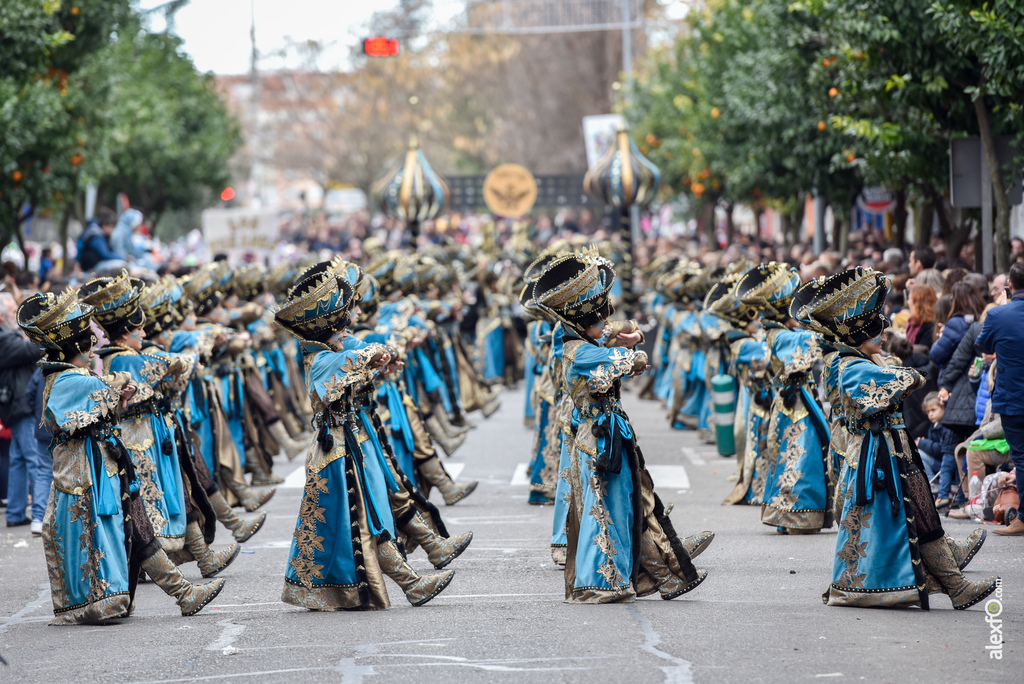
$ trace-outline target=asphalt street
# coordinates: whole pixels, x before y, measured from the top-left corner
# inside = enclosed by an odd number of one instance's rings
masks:
[[[932,597],[933,610],[829,608],[821,603],[834,558],[835,529],[813,536],[780,536],[759,522],[758,509],[719,505],[731,488],[732,463],[698,441],[694,433],[670,430],[657,403],[624,399],[663,500],[674,502],[673,523],[682,536],[706,529],[716,531],[716,540],[695,564],[709,570],[709,579],[693,593],[668,603],[655,596],[626,605],[565,605],[562,575],[550,562],[551,507],[529,507],[522,473],[533,435],[522,423],[523,392],[507,392],[501,410],[488,420],[472,415],[478,426],[450,461],[463,465],[459,479],[480,479],[478,491],[454,507],[444,507],[437,492],[433,494],[453,533],[473,530],[474,544],[451,566],[458,571],[450,588],[426,606],[412,609],[397,586],[389,582],[392,609],[365,613],[312,613],[279,602],[301,488],[283,487],[268,505],[268,525],[243,547],[245,551],[224,574],[229,583],[216,602],[194,617],[182,618],[172,599],[150,583],[139,586],[136,616],[107,626],[54,627],[42,545],[25,527],[0,530],[0,654],[10,665],[0,665],[0,682],[180,682],[203,681],[318,682],[609,682],[747,682],[852,681],[887,682],[1020,681],[1024,619],[1024,540],[991,536],[967,573],[976,580],[994,573],[1002,576],[1002,660],[989,657],[990,628],[981,605],[955,612],[945,596]],[[968,535],[973,525],[948,519],[946,529],[955,536]],[[276,471],[285,476],[302,466],[279,457]],[[410,561],[421,572],[433,571],[421,550]],[[189,579],[202,582],[195,564],[182,568]],[[218,547],[231,540],[225,529],[218,528]]]

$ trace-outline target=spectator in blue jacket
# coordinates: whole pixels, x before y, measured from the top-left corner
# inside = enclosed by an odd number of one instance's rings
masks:
[[[939,368],[939,384],[942,384],[944,368],[951,358],[958,345],[972,323],[980,318],[985,308],[985,301],[972,286],[966,283],[958,282],[952,286],[952,303],[950,313],[947,319],[939,322],[943,324],[941,335],[935,342],[930,351],[930,358]]]
[[[996,378],[992,401],[992,412],[1000,414],[1004,433],[1016,471],[1018,493],[1024,502],[1024,263],[1018,262],[1012,265],[1008,276],[1013,297],[1010,302],[989,311],[982,330],[976,341],[976,348],[986,354],[996,353]],[[1019,516],[1007,527],[994,530],[996,534],[1024,536],[1024,523]]]
[[[136,209],[129,208],[124,211],[118,219],[110,240],[111,249],[127,262],[146,256],[146,252],[138,249],[133,242],[134,231],[143,223],[143,214]]]
[[[83,271],[101,271],[126,267],[127,262],[124,256],[120,255],[111,248],[110,239],[117,223],[117,218],[113,211],[108,208],[104,207],[98,210],[95,217],[89,221],[78,241],[78,252],[77,259]]]

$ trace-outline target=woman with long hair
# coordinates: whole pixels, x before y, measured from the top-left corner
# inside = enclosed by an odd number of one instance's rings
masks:
[[[909,315],[906,330],[906,339],[911,345],[918,344],[930,347],[934,339],[935,319],[935,305],[938,300],[934,290],[926,285],[914,285],[908,291],[908,301]]]
[[[944,367],[950,360],[953,354],[970,325],[981,316],[985,305],[984,300],[973,287],[966,283],[958,282],[952,286],[950,296],[950,310],[944,321],[938,314],[942,312],[937,311],[936,322],[942,325],[940,335],[930,351],[930,358],[940,368],[939,383],[941,384]]]

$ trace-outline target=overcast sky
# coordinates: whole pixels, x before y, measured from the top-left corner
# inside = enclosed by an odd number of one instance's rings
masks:
[[[262,55],[269,55],[284,46],[287,38],[299,41],[313,40],[338,44],[331,56],[339,64],[343,63],[349,46],[357,44],[363,36],[363,28],[374,11],[396,7],[398,0],[191,0],[190,4],[175,14],[176,32],[185,42],[184,46],[200,70],[224,74],[244,73],[249,71],[251,7],[255,6],[257,47]],[[268,56],[260,64],[261,68],[275,68],[283,66],[280,61]],[[140,0],[142,9],[149,9],[163,4],[166,0]],[[163,18],[153,18],[152,29],[163,30]]]

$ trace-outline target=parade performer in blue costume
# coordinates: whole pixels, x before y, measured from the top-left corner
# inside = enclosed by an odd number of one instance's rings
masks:
[[[214,516],[231,531],[237,543],[246,541],[261,529],[266,519],[265,511],[249,520],[239,518],[222,495],[218,485],[193,437],[193,417],[201,413],[193,391],[199,381],[197,375],[201,369],[200,354],[195,351],[179,355],[190,362],[192,370],[174,380],[173,385],[164,394],[173,416],[176,446],[185,452],[181,455],[191,460],[196,481],[193,485],[193,490],[201,488],[206,495],[214,515],[204,516],[205,524],[211,524]],[[183,294],[176,280],[168,277],[144,288],[139,302],[145,316],[143,352],[161,357],[171,345],[175,327],[185,319],[175,304]]]
[[[798,328],[798,323],[789,316],[789,303],[801,282],[798,270],[785,264],[770,262],[756,267],[744,275],[738,286],[737,293],[743,305],[761,313],[770,360],[768,375],[771,382],[767,406],[755,396],[754,403],[769,413],[761,472],[756,473],[764,478],[761,522],[777,529],[779,533],[800,534],[813,533],[832,526],[833,491],[828,468],[829,429],[828,422],[817,398],[813,367],[822,360],[816,334]]]
[[[770,405],[771,390],[765,377],[768,361],[768,351],[763,342],[756,338],[759,314],[756,310],[743,305],[737,296],[736,287],[743,273],[730,273],[713,286],[705,299],[703,315],[709,318],[713,315],[719,322],[720,335],[716,347],[711,354],[718,353],[722,365],[720,371],[733,377],[736,385],[735,404],[735,416],[733,428],[737,467],[734,477],[738,484],[722,503],[761,505],[766,471],[765,455],[768,449],[766,442],[767,426],[769,417],[766,405]]]
[[[399,584],[413,605],[423,605],[447,587],[455,574],[450,569],[433,576],[420,577],[407,563],[395,541],[395,526],[388,500],[389,491],[396,483],[380,461],[365,454],[359,443],[365,432],[351,408],[352,390],[371,381],[382,371],[387,371],[391,359],[384,346],[373,343],[352,351],[341,350],[355,295],[350,285],[327,265],[319,264],[301,277],[275,315],[277,322],[299,338],[303,345],[305,368],[317,435],[306,459],[306,481],[286,572],[282,601],[313,610],[382,609],[390,606],[382,576],[387,575]]]
[[[244,477],[244,470],[220,400],[222,384],[214,369],[216,358],[222,354],[225,348],[233,345],[244,346],[244,342],[236,341],[230,329],[204,318],[219,306],[222,298],[207,266],[190,276],[169,291],[180,321],[177,329],[171,335],[169,350],[174,353],[195,353],[199,355],[200,365],[189,386],[189,414],[196,446],[216,480],[228,505],[241,505],[249,512],[255,511],[269,501],[275,493],[274,489],[257,489],[249,486]],[[190,296],[185,294],[185,285],[192,291]]]
[[[919,606],[927,610],[929,593],[947,593],[956,609],[967,609],[996,590],[998,577],[970,583],[964,576],[944,532],[914,443],[908,436],[902,419],[902,403],[907,394],[923,385],[925,379],[914,369],[889,364],[875,341],[890,324],[882,311],[890,285],[885,275],[860,267],[808,282],[797,291],[789,309],[793,318],[820,335],[824,354],[824,382],[832,412],[831,447],[835,470],[842,466],[836,489],[836,518],[839,530],[831,585],[821,598],[828,605],[863,606]]]
[[[238,556],[240,549],[234,542],[228,548],[215,552],[208,545],[213,542],[214,528],[212,509],[204,491],[199,485],[186,449],[179,450],[165,393],[172,391],[171,383],[191,374],[195,364],[187,355],[142,353],[145,317],[139,304],[143,283],[124,272],[114,278],[97,278],[85,284],[79,293],[83,303],[94,307],[93,317],[109,338],[111,344],[98,350],[106,373],[127,372],[137,389],[120,416],[121,437],[130,454],[139,478],[141,498],[154,529],[158,543],[174,559],[184,561],[196,559],[204,577],[212,577],[230,565]]]
[[[600,345],[611,308],[609,294],[615,275],[609,263],[592,252],[581,255],[567,255],[553,260],[534,284],[533,304],[560,322],[565,331],[561,380],[572,399],[578,427],[571,454],[570,495],[566,524],[567,554],[565,569],[566,602],[580,603],[623,602],[658,591],[666,601],[692,590],[704,580],[707,571],[697,571],[668,519],[648,473],[632,427],[619,399],[621,378],[642,373],[647,367],[646,353],[632,349],[643,339],[635,322],[619,328]]]
[[[447,566],[467,548],[473,537],[472,531],[451,539],[439,512],[418,489],[411,478],[400,467],[382,419],[378,412],[378,386],[369,382],[352,388],[351,407],[367,438],[359,443],[365,458],[377,459],[390,473],[389,500],[397,531],[403,535],[406,555],[418,546],[424,549],[435,568],[440,569]],[[356,300],[351,310],[352,319],[359,321],[362,316],[361,304],[377,287],[371,276],[367,276],[359,266],[338,257],[326,264],[352,287]],[[389,340],[383,333],[347,334],[342,341],[342,351],[353,351],[365,348],[371,344],[384,344],[392,361],[389,372],[379,374],[377,383],[383,388],[389,382],[389,376],[397,376],[403,363],[397,346],[388,345]],[[380,410],[389,411],[386,400]]]
[[[23,302],[18,311],[18,324],[43,352],[42,366],[45,381],[43,421],[54,434],[50,447],[54,462],[54,480],[44,520],[43,539],[56,625],[91,624],[129,616],[133,610],[135,590],[141,567],[167,594],[175,597],[183,615],[194,615],[217,596],[225,585],[222,578],[200,587],[188,583],[160,547],[141,500],[136,471],[120,437],[119,417],[136,390],[126,372],[98,377],[90,371],[94,357],[90,351],[96,340],[90,328],[92,307],[80,303],[72,289],[58,296],[51,293],[34,295]]]

